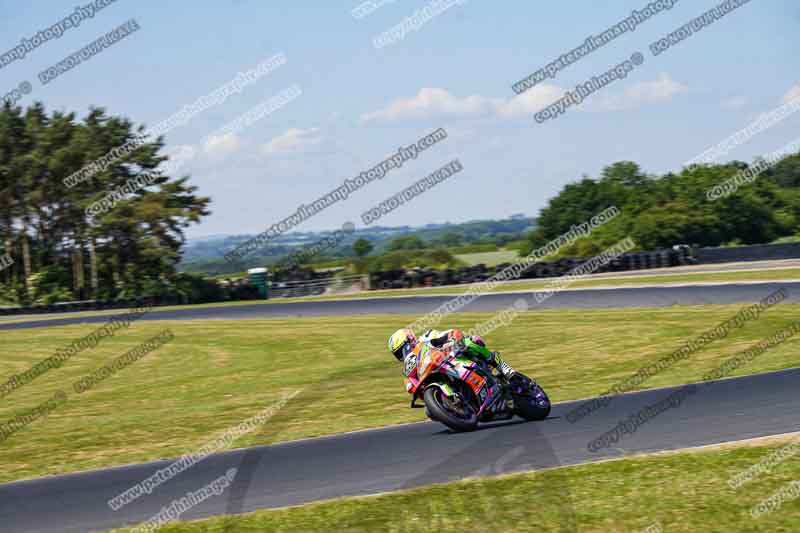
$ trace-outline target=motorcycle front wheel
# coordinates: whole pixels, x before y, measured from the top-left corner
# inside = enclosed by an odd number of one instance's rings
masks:
[[[461,396],[461,391],[456,391],[460,401],[455,401],[445,395],[439,387],[435,386],[429,386],[424,393],[424,401],[431,418],[439,422],[456,431],[471,431],[475,430],[478,424],[478,418],[477,413],[471,407],[466,399]]]
[[[547,395],[539,385],[531,380],[527,385],[516,390],[512,390],[512,397],[514,405],[514,412],[519,416],[530,421],[537,421],[546,419],[549,415],[551,410],[551,404]]]

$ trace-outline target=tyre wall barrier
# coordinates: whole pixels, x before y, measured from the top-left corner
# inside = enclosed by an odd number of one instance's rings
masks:
[[[512,264],[505,263],[490,268],[483,264],[459,269],[448,269],[440,271],[425,269],[395,270],[370,273],[370,289],[410,288],[473,283],[485,281]],[[626,253],[594,272],[610,272],[660,268],[696,264],[689,248],[684,247],[677,250],[669,249],[646,252]],[[520,275],[520,279],[533,279],[563,276],[590,258],[560,258],[556,261],[536,263]]]

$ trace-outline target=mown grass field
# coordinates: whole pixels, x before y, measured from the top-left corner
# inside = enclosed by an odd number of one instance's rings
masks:
[[[514,261],[519,258],[519,253],[515,250],[499,250],[492,252],[480,252],[465,254],[457,254],[455,257],[470,266],[481,264],[485,264],[489,267],[504,263],[509,263]]]
[[[800,526],[800,499],[786,502],[772,513],[754,519],[749,512],[753,507],[800,477],[800,462],[791,459],[735,491],[728,485],[727,480],[790,442],[784,437],[671,453],[665,453],[493,478],[475,479],[368,497],[346,498],[296,507],[191,522],[168,524],[158,531],[165,533],[300,532],[308,533],[336,531],[359,532],[404,532],[435,531],[444,533],[469,531],[556,532],[579,531],[583,533],[642,532],[657,525],[662,532],[677,533],[709,532],[713,533],[796,532]]]
[[[417,318],[412,316],[292,318],[293,319],[138,322],[11,393],[0,401],[0,424],[35,407],[62,389],[70,398],[44,419],[37,420],[0,443],[0,482],[177,456],[191,451],[293,391],[302,392],[264,426],[234,443],[240,447],[422,420],[422,410],[409,410],[399,364],[386,352],[386,338],[396,328]],[[600,394],[644,364],[671,352],[688,340],[734,316],[744,306],[697,306],[649,309],[589,310],[528,312],[487,336],[490,347],[501,351],[515,367],[537,378],[556,402]],[[730,356],[798,320],[800,304],[781,304],[641,385],[647,388],[695,381]],[[54,328],[4,331],[0,378],[4,382],[100,326],[85,325]],[[72,392],[72,383],[164,329],[171,329],[175,339],[82,394]],[[737,375],[797,367],[800,336],[775,347],[739,370]],[[466,329],[495,315],[490,313],[453,315],[446,325]]]

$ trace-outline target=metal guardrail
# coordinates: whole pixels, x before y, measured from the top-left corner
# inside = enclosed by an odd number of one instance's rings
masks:
[[[703,264],[710,264],[730,262],[744,262],[768,260],[779,260],[800,258],[800,243],[785,243],[783,244],[755,245],[731,247],[727,248],[718,247],[708,248],[696,248],[693,252],[698,261]]]
[[[173,298],[148,299],[138,298],[134,298],[114,300],[87,300],[67,302],[62,302],[50,304],[41,304],[29,306],[7,307],[0,307],[0,316],[32,314],[42,314],[72,312],[102,310],[125,309],[147,304],[152,304],[153,306],[166,305],[173,305],[183,303],[178,297]]]

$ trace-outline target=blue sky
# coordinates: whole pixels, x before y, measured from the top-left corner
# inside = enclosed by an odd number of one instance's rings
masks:
[[[651,174],[680,169],[682,164],[778,105],[800,88],[797,47],[800,4],[789,0],[754,0],[655,58],[647,46],[719,3],[705,0],[683,0],[516,99],[510,85],[647,5],[648,0],[580,1],[507,1],[467,0],[451,7],[394,44],[376,50],[372,40],[431,2],[427,0],[396,0],[357,20],[350,12],[364,0],[289,1],[233,0],[213,2],[118,0],[90,19],[0,70],[0,92],[5,93],[26,79],[34,88],[20,103],[42,100],[49,109],[69,110],[83,117],[91,106],[100,106],[145,125],[154,125],[278,52],[286,54],[287,63],[219,105],[204,111],[167,134],[167,145],[187,149],[192,156],[184,168],[203,194],[213,197],[212,215],[188,234],[256,233],[372,166],[396,150],[443,126],[449,138],[421,154],[417,159],[305,222],[298,229],[332,229],[349,220],[361,224],[361,213],[457,157],[465,170],[380,221],[392,225],[498,218],[517,213],[535,214],[563,185],[584,175],[596,176],[604,166],[619,160],[637,160]],[[37,2],[0,1],[0,54],[63,18],[90,0]],[[566,91],[639,52],[644,53],[645,63],[559,118],[539,124],[532,115]],[[141,29],[44,86],[36,74],[134,17]],[[213,144],[200,143],[206,136],[295,83],[303,95],[236,134]],[[779,148],[798,137],[800,116],[793,116],[731,152],[730,157],[743,160]]]

